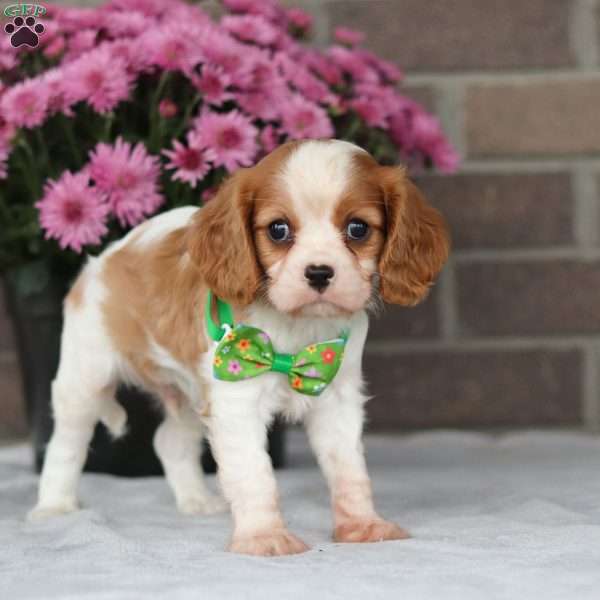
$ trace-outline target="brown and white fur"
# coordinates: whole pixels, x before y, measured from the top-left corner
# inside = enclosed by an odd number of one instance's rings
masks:
[[[166,415],[153,441],[180,510],[186,513],[210,513],[223,509],[223,501],[207,492],[198,461],[200,441],[207,434],[218,463],[220,483],[233,515],[232,551],[258,555],[280,555],[305,551],[307,545],[287,530],[280,511],[276,483],[265,445],[267,428],[276,412],[302,422],[330,487],[334,517],[334,539],[339,542],[367,542],[406,538],[406,531],[379,516],[375,510],[361,442],[364,396],[360,362],[368,326],[366,310],[380,301],[412,306],[423,299],[449,253],[447,233],[440,215],[427,204],[401,168],[379,166],[367,153],[350,143],[332,140],[286,143],[252,168],[239,170],[204,208],[187,207],[173,210],[145,222],[86,265],[66,299],[60,365],[51,390],[55,424],[41,477],[38,504],[29,516],[37,519],[78,509],[76,489],[93,429],[99,420],[117,437],[125,431],[126,415],[114,398],[116,384],[123,381],[139,385],[162,400]],[[215,344],[207,337],[202,313],[208,288],[234,306],[237,319],[268,331],[278,352],[294,352],[307,344],[333,338],[344,328],[351,330],[345,357],[337,377],[318,398],[292,392],[285,377],[275,372],[237,383],[214,380],[211,373]],[[307,284],[305,269],[309,265],[329,265],[335,273],[328,286],[320,292]],[[294,239],[285,243],[273,243],[268,234],[268,225],[279,218],[289,223]],[[344,232],[352,217],[368,223],[369,233],[363,241],[351,241]]]

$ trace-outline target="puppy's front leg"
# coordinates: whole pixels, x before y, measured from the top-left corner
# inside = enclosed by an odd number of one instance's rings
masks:
[[[334,518],[334,540],[338,542],[372,542],[404,539],[409,537],[408,533],[394,523],[385,520],[377,514],[374,507],[370,480],[367,472],[362,443],[363,406],[365,399],[360,392],[361,380],[359,372],[355,374],[347,373],[343,384],[336,389],[328,390],[316,400],[306,419],[306,428],[313,449],[330,487]]]
[[[234,552],[246,554],[268,556],[293,554],[307,551],[308,547],[299,539],[287,530],[280,512],[278,494],[271,461],[266,450],[267,424],[270,417],[260,405],[260,388],[253,382],[223,383],[214,381],[214,388],[211,394],[211,445],[217,461],[219,477],[224,494],[231,505],[234,527],[233,536],[229,549]]]

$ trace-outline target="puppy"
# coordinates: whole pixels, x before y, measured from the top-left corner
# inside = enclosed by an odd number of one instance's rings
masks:
[[[204,208],[181,207],[146,221],[95,259],[91,257],[65,300],[60,366],[51,390],[55,424],[40,481],[39,500],[30,517],[41,518],[78,509],[76,489],[94,427],[101,420],[115,437],[125,432],[126,414],[113,397],[119,381],[138,385],[162,400],[166,417],[155,434],[154,445],[181,512],[204,515],[221,510],[225,504],[206,490],[198,460],[201,440],[207,434],[218,463],[220,483],[233,516],[231,551],[256,555],[280,555],[304,552],[308,547],[287,529],[280,511],[275,477],[265,446],[267,428],[276,412],[303,423],[330,488],[334,518],[334,539],[338,542],[371,542],[406,538],[407,532],[378,515],[375,509],[361,441],[364,402],[361,360],[368,325],[367,310],[382,301],[411,306],[423,299],[448,256],[449,242],[443,219],[426,202],[401,168],[380,166],[368,153],[347,142],[332,140],[286,143],[253,167],[236,172]],[[208,334],[204,310],[208,292],[233,306],[235,321],[257,327],[269,335],[276,352],[293,353],[308,345],[346,335],[345,353],[337,374],[318,397],[298,393],[281,373],[270,371],[242,381],[218,380],[213,373],[216,345]]]

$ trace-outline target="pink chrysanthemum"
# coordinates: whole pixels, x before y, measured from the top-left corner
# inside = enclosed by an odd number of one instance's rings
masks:
[[[272,21],[280,23],[285,20],[285,12],[277,4],[274,0],[223,0],[223,3],[231,12],[244,14],[259,15],[264,17]]]
[[[207,103],[215,106],[219,106],[234,97],[227,89],[231,84],[231,78],[220,68],[206,64],[202,66],[201,74],[193,78],[193,81],[198,90],[202,92],[203,98]]]
[[[280,133],[273,125],[267,125],[261,132],[259,137],[261,145],[265,155],[271,152],[280,144]]]
[[[175,140],[173,143],[173,150],[163,150],[163,154],[171,160],[166,166],[167,169],[177,169],[172,178],[178,180],[189,183],[194,189],[198,182],[202,180],[212,167],[211,163],[215,161],[215,155],[212,150],[201,145],[195,132],[190,132],[187,141],[187,146]]]
[[[177,115],[178,111],[177,105],[173,101],[169,99],[163,99],[159,104],[158,109],[160,116],[165,119],[170,119]]]
[[[289,26],[293,31],[304,35],[308,34],[312,28],[313,24],[313,16],[299,8],[292,8],[287,10],[286,14]]]
[[[249,15],[233,15],[224,17],[221,22],[222,26],[229,32],[244,42],[254,43],[260,46],[272,46],[279,40],[281,33],[274,25],[261,16]]]
[[[352,49],[341,46],[334,46],[328,49],[327,54],[334,62],[339,67],[350,75],[357,81],[362,82],[379,83],[380,78],[378,73],[365,59],[364,55],[358,49]]]
[[[335,101],[336,97],[327,85],[313,74],[308,67],[301,63],[295,61],[282,51],[275,55],[275,63],[279,68],[285,77],[288,83],[308,99],[314,102],[325,103],[331,103]]]
[[[132,79],[126,68],[125,62],[112,54],[108,47],[101,47],[85,54],[67,66],[64,78],[63,88],[66,101],[72,104],[82,101],[87,101],[98,113],[105,113],[110,111],[129,96],[132,83]]]
[[[341,69],[327,57],[315,50],[311,49],[304,50],[300,58],[302,63],[313,71],[327,83],[331,85],[337,85],[343,82],[343,74]]]
[[[287,104],[282,107],[282,128],[292,139],[318,138],[332,137],[334,130],[331,122],[324,109],[317,105],[298,96],[293,96]]]
[[[176,23],[149,30],[141,39],[141,43],[148,57],[150,63],[167,70],[179,70],[187,73],[191,72],[193,68],[202,58],[198,45],[195,41],[199,35],[189,23]]]
[[[97,42],[98,32],[96,29],[84,29],[77,31],[69,37],[68,41],[66,54],[64,58],[64,63],[72,62],[80,57],[87,52],[91,50],[95,47]]]
[[[91,186],[88,175],[84,173],[74,174],[66,170],[58,181],[49,180],[45,187],[44,196],[36,205],[40,213],[40,223],[45,232],[46,239],[54,239],[58,240],[60,247],[64,249],[68,247],[79,253],[85,245],[95,245],[100,243],[102,237],[107,231],[106,223],[109,212],[109,208],[103,193],[95,187]]]
[[[18,61],[19,49],[14,48],[10,42],[10,36],[6,35],[2,35],[0,38],[0,71],[8,71],[12,69],[16,66]]]
[[[339,43],[350,46],[354,46],[363,42],[366,36],[363,33],[347,27],[340,26],[335,28],[334,33],[334,39]]]
[[[194,121],[194,129],[198,136],[198,142],[212,149],[215,155],[214,162],[216,166],[223,166],[231,172],[240,166],[247,166],[251,163],[257,152],[257,130],[249,119],[236,110],[226,113],[218,113],[206,110]]]
[[[0,112],[5,121],[15,126],[32,128],[41,124],[47,115],[49,99],[49,91],[48,87],[39,76],[35,78],[28,79],[8,89],[2,96],[0,103]]]
[[[149,17],[162,17],[170,8],[171,3],[167,2],[164,0],[109,0],[107,7],[109,9],[119,9],[125,11],[137,11]]]
[[[68,116],[72,116],[73,113],[71,109],[70,104],[64,93],[64,78],[65,70],[59,67],[47,70],[41,77],[47,86],[49,91],[48,111],[50,115],[58,112],[62,112]]]
[[[159,193],[157,182],[160,171],[159,159],[148,154],[143,144],[139,143],[134,146],[118,138],[113,146],[103,143],[98,144],[90,154],[90,161],[87,170],[99,189],[107,194],[110,207],[122,225],[135,226],[146,217],[154,213],[164,201],[164,197]]]

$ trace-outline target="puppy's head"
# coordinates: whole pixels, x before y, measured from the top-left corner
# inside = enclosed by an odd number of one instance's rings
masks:
[[[330,140],[286,143],[252,168],[240,170],[224,184],[215,198],[197,214],[189,233],[189,251],[207,285],[224,300],[243,306],[252,303],[259,295],[280,311],[293,315],[330,317],[350,314],[366,307],[376,294],[392,304],[413,305],[423,299],[448,255],[449,243],[446,229],[440,214],[428,205],[402,168],[381,166],[365,152],[348,142]]]

